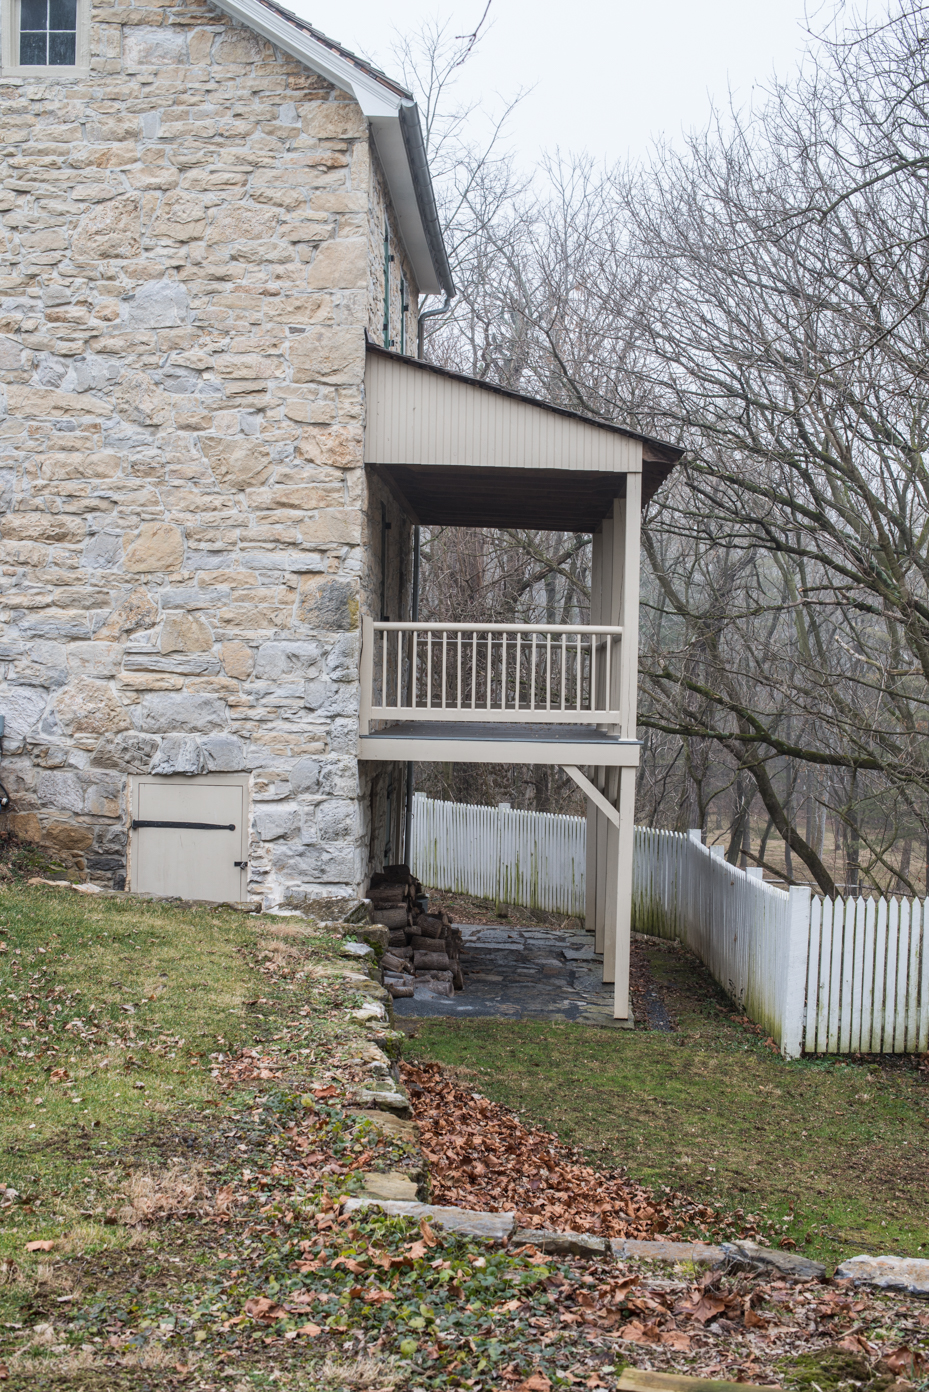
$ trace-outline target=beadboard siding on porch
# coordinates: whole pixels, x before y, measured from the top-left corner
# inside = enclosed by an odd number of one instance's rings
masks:
[[[600,424],[469,381],[430,371],[409,359],[368,350],[366,365],[366,414],[365,461],[370,464],[567,470],[579,473],[638,473],[642,471],[643,441],[606,424]]]

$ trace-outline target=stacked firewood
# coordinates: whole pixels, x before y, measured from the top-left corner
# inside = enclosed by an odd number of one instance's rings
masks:
[[[462,938],[446,912],[431,914],[424,910],[422,885],[413,876],[405,864],[388,867],[372,876],[369,893],[373,908],[372,920],[387,927],[389,931],[389,945],[381,961],[386,989],[395,997],[413,997],[416,986],[422,986],[424,993],[450,997],[464,986],[460,962]]]

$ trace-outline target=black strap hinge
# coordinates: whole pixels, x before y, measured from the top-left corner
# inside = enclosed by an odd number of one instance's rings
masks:
[[[199,822],[139,819],[132,819],[132,829],[145,828],[157,828],[207,830],[220,830],[235,831],[235,824],[222,824]]]
[[[236,868],[246,869],[248,866],[248,860],[242,860],[240,861],[234,861],[233,863]]]

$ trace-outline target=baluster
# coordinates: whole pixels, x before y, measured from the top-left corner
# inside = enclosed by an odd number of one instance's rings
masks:
[[[389,636],[387,632],[381,631],[382,661],[382,676],[381,699],[381,705],[386,706],[388,702],[388,688],[387,690],[388,670],[387,658],[388,656],[388,642]]]
[[[536,693],[535,689],[536,673],[537,634],[533,631],[532,638],[531,660],[530,675],[531,680],[530,693],[531,699],[530,704],[530,708],[533,712],[536,707]]]
[[[402,699],[402,679],[403,675],[402,652],[403,634],[397,630],[396,637],[395,684],[395,694],[394,707],[399,710]]]
[[[460,710],[462,706],[462,633],[459,629],[457,638],[457,708]]]
[[[506,635],[505,632],[501,635],[501,710],[506,710]]]
[[[396,637],[396,709],[400,710],[403,704],[404,690],[404,672],[403,659],[406,643],[406,635],[398,630]]]
[[[477,632],[475,628],[472,635],[472,680],[471,707],[472,711],[476,710],[477,686],[477,643],[478,639]]]
[[[597,635],[591,632],[590,637],[590,711],[592,713],[598,709],[597,703],[596,686],[596,667]]]
[[[427,631],[427,708],[432,709],[432,650],[434,634],[432,628]]]
[[[560,709],[563,713],[566,708],[566,666],[567,638],[566,634],[562,634],[561,639],[561,694]]]
[[[612,635],[607,634],[605,640],[605,710],[608,712],[612,710]]]
[[[582,636],[579,630],[576,640],[576,708],[579,713],[581,711],[582,691]]]
[[[546,634],[546,710],[551,710],[551,685],[552,681],[551,658],[552,650],[551,633]]]
[[[447,630],[443,630],[442,637],[442,662],[441,669],[442,691],[442,709],[446,709],[447,679]]]
[[[412,636],[411,675],[411,706],[415,709],[418,704],[418,632],[414,630]]]
[[[485,705],[486,709],[490,710],[491,680],[492,654],[492,632],[488,631],[487,638],[487,656],[485,678]]]
[[[520,681],[521,659],[521,636],[518,632],[516,638],[515,671],[514,708],[518,712],[521,707],[520,700]]]

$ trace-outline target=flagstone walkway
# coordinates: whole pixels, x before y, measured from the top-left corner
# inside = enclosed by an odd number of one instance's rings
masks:
[[[627,1028],[631,1025],[613,1019],[613,987],[602,983],[602,956],[594,953],[592,936],[581,930],[516,927],[458,923],[464,939],[461,962],[466,988],[450,999],[425,994],[394,1000],[395,1018],[450,1016],[469,1018],[486,1017],[572,1021],[607,1028]]]

